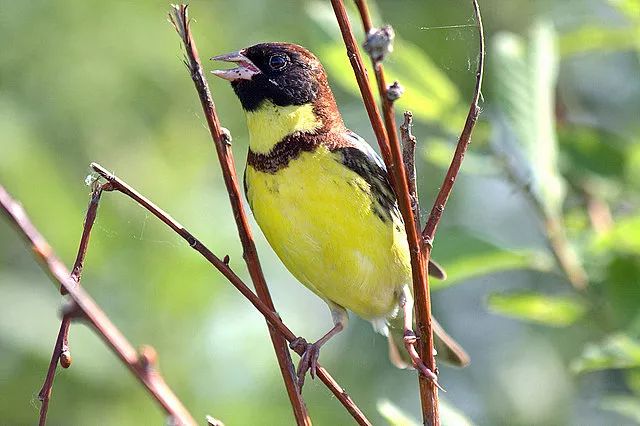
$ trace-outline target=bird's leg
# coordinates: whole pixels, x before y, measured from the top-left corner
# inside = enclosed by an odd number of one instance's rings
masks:
[[[348,314],[346,310],[340,306],[329,302],[329,307],[333,318],[334,326],[321,338],[313,344],[307,344],[298,366],[297,373],[299,387],[302,389],[307,371],[309,371],[312,378],[315,378],[317,367],[317,363],[321,347],[326,343],[334,336],[343,330],[346,326],[348,322]],[[293,348],[295,344],[299,344],[296,339],[289,345]]]
[[[440,389],[444,391],[438,383],[436,374],[427,367],[422,360],[416,350],[415,345],[417,338],[413,329],[413,298],[409,289],[406,285],[401,293],[399,303],[403,311],[404,325],[404,345],[414,365],[414,367],[428,378]]]

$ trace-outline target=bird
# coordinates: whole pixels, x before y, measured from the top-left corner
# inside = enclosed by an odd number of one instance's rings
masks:
[[[402,347],[412,336],[411,264],[405,228],[384,162],[365,140],[345,126],[322,64],[315,55],[305,48],[292,43],[268,42],[253,45],[231,53],[215,56],[210,59],[238,64],[235,68],[211,71],[216,76],[229,81],[245,113],[249,137],[249,147],[244,175],[244,187],[246,198],[257,223],[273,250],[293,276],[328,305],[334,326],[315,343],[293,342],[292,348],[301,343],[304,351],[297,369],[298,382],[302,387],[307,372],[315,378],[320,348],[348,325],[348,310],[371,322],[375,330],[387,337],[391,362],[399,368],[415,367],[421,360],[408,356]],[[437,352],[459,367],[468,364],[469,356],[434,320]],[[429,263],[429,274],[445,279],[445,272],[435,263]]]

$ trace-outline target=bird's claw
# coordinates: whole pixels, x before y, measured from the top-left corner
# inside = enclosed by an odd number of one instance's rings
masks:
[[[407,345],[414,345],[417,341],[417,337],[413,331],[414,330],[406,330],[404,333],[404,338],[403,336],[404,344]]]
[[[320,345],[315,344],[307,344],[303,354],[298,365],[297,373],[298,381],[299,388],[302,389],[307,371],[308,371],[313,379],[315,378],[317,371],[318,365],[318,361],[320,350]]]
[[[303,354],[309,344],[308,343],[303,337],[297,337],[297,338],[291,341],[289,345],[289,347],[297,353],[301,355]]]
[[[404,338],[404,343],[407,350],[414,366],[419,372],[432,381],[435,386],[442,391],[446,392],[439,384],[437,380],[437,368],[435,372],[427,367],[420,357],[415,348],[415,344],[418,339],[413,330],[405,330],[403,340]]]

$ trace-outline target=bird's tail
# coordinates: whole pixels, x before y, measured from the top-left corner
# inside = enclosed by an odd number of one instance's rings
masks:
[[[432,324],[434,335],[434,344],[438,359],[456,367],[466,367],[470,362],[470,358],[462,346],[453,339],[432,316]],[[412,366],[411,360],[404,346],[404,332],[402,311],[394,318],[389,320],[387,337],[389,345],[389,356],[392,363],[399,368],[407,368]],[[430,261],[428,271],[430,276],[440,279],[446,279],[446,273],[442,267],[433,261]]]
[[[438,360],[443,361],[450,365],[458,367],[466,367],[470,362],[470,357],[458,342],[455,341],[432,316],[432,325],[434,333],[434,346],[436,350]],[[389,347],[389,358],[394,365],[399,368],[407,368],[412,367],[412,363],[404,346],[404,334],[402,313],[395,318],[389,321],[389,331],[387,335]]]

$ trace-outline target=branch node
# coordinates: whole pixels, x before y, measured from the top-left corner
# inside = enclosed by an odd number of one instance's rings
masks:
[[[363,48],[371,58],[374,63],[378,63],[383,61],[387,55],[393,51],[393,41],[395,37],[395,33],[391,25],[386,25],[381,28],[373,28],[368,32],[366,40],[363,44]]]
[[[152,347],[148,345],[142,345],[139,350],[138,361],[139,365],[143,372],[147,374],[155,371],[157,364],[157,354],[156,350]]]
[[[62,368],[66,369],[70,367],[72,363],[72,357],[70,352],[68,348],[63,348],[63,350],[61,354],[59,359],[60,365]]]
[[[308,345],[309,345],[307,341],[302,337],[297,337],[297,338],[291,341],[289,345],[290,348],[300,355],[302,355],[305,351]]]
[[[394,83],[389,86],[388,86],[386,94],[387,98],[390,102],[394,102],[402,96],[404,92],[404,88],[403,88],[398,81],[394,81]]]
[[[75,301],[76,300],[70,300],[62,306],[60,311],[63,318],[67,318],[71,320],[75,320],[80,319],[85,317],[85,314]]]
[[[232,145],[232,137],[230,131],[226,128],[221,126],[221,130],[220,137],[222,141],[225,145],[230,146]]]
[[[225,255],[223,259],[223,263],[228,266],[230,261],[230,257],[227,253],[227,255]]]

